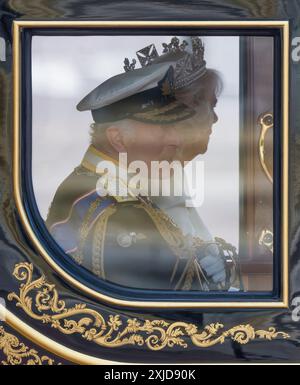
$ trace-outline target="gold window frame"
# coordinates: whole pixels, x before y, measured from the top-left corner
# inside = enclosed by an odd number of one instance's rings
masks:
[[[289,107],[289,21],[283,21],[150,21],[38,21],[18,20],[13,22],[13,139],[13,192],[19,216],[26,233],[39,253],[50,266],[65,280],[75,288],[96,299],[112,305],[135,308],[200,309],[218,308],[237,309],[243,308],[254,309],[262,308],[269,309],[287,308],[289,296],[288,253],[288,143]],[[282,184],[281,188],[282,200],[282,212],[281,235],[282,244],[281,255],[281,299],[274,301],[259,300],[251,301],[204,301],[200,302],[184,301],[169,302],[165,301],[149,301],[123,300],[103,294],[88,287],[78,281],[60,267],[47,252],[32,228],[22,201],[20,159],[21,152],[20,139],[21,129],[20,125],[21,95],[21,31],[27,28],[108,28],[113,27],[122,30],[129,28],[157,28],[161,27],[178,28],[220,28],[224,29],[233,28],[252,28],[279,28],[282,34],[282,100]]]

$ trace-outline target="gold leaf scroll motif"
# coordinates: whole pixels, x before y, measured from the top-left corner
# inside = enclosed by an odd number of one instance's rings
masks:
[[[0,326],[0,350],[2,352],[6,359],[1,361],[1,365],[55,365],[55,361],[47,356],[40,356],[38,352],[34,349],[31,349],[22,342],[20,342],[18,338],[12,334],[6,332],[3,326]]]
[[[183,322],[177,322],[171,323],[164,320],[139,320],[135,318],[124,320],[118,315],[109,315],[107,320],[97,311],[89,308],[84,304],[77,304],[73,307],[67,309],[65,301],[59,299],[55,285],[48,283],[44,275],[33,281],[33,265],[28,263],[21,263],[16,265],[13,274],[22,283],[18,295],[14,291],[7,296],[10,301],[15,300],[18,307],[22,308],[29,316],[44,323],[48,324],[65,334],[80,334],[85,340],[93,342],[101,346],[113,348],[128,345],[145,346],[153,351],[158,351],[176,346],[187,348],[190,343],[200,348],[205,348],[224,343],[226,339],[230,339],[240,344],[246,344],[256,339],[272,340],[280,337],[285,339],[290,337],[287,333],[281,332],[272,327],[267,330],[257,330],[249,324],[235,326],[225,331],[222,323],[215,323],[205,326],[203,330],[199,331],[196,325]]]

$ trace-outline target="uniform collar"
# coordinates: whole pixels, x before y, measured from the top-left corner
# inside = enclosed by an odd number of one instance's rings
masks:
[[[85,168],[92,172],[97,174],[97,167],[98,163],[104,160],[110,161],[116,165],[118,165],[118,161],[103,152],[102,152],[97,149],[92,145],[90,145],[85,154],[82,160],[81,165]]]
[[[104,174],[97,172],[97,167],[99,163],[104,160],[109,161],[116,165],[117,169],[117,175],[119,174],[118,170],[119,166],[119,162],[115,159],[97,149],[92,145],[90,145],[85,154],[82,160],[81,165],[88,170],[96,174],[100,177]],[[121,185],[125,187],[127,186],[128,196],[119,196],[112,192],[109,192],[109,195],[115,198],[119,202],[138,201],[138,197],[132,190],[126,181],[121,178],[117,176],[116,179],[117,179],[116,183],[120,183]]]
[[[115,164],[118,170],[120,167],[119,162],[105,153],[98,150],[92,145],[90,145],[85,154],[81,163],[81,167],[82,166],[88,170],[100,176],[103,174],[97,172],[97,166],[102,160],[109,161]],[[181,196],[176,196],[172,195],[167,197],[161,196],[155,197],[151,197],[151,201],[158,204],[163,208],[169,208],[177,206],[184,206],[187,198],[188,200],[188,196],[184,194]],[[111,197],[112,196],[118,201],[138,200],[138,196],[134,193],[134,189],[130,186],[130,182],[132,175],[128,174],[128,182],[117,176],[117,181],[123,186],[127,186],[128,192],[129,197],[117,196],[114,194],[110,193]],[[174,181],[172,177],[171,183],[172,185]],[[120,174],[117,169],[117,175],[119,175]],[[140,195],[146,196],[146,193]]]

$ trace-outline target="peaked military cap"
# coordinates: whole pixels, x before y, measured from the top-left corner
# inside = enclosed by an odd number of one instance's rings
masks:
[[[144,122],[149,122],[153,124],[169,124],[186,119],[194,115],[194,110],[183,104],[177,101],[174,95],[174,68],[168,63],[161,63],[129,71],[115,76],[102,83],[81,100],[77,107],[79,111],[91,110],[94,121],[98,123],[103,123],[112,121],[116,121],[127,118]]]

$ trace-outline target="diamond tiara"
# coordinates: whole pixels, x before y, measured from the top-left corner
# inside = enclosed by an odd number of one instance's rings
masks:
[[[204,75],[206,71],[206,62],[204,59],[204,54],[205,48],[202,41],[199,37],[193,36],[180,42],[179,38],[175,37],[172,38],[170,43],[162,43],[163,50],[161,55],[159,55],[154,44],[149,45],[136,52],[136,55],[140,63],[141,67],[145,67],[154,63],[159,58],[160,63],[165,57],[165,61],[175,61],[171,57],[172,54],[179,54],[178,58],[175,62],[175,74],[174,78],[175,82],[175,89],[183,88],[191,84],[196,80]],[[130,62],[128,58],[125,58],[124,63],[124,68],[125,72],[136,70],[135,67],[137,62],[135,58]]]

